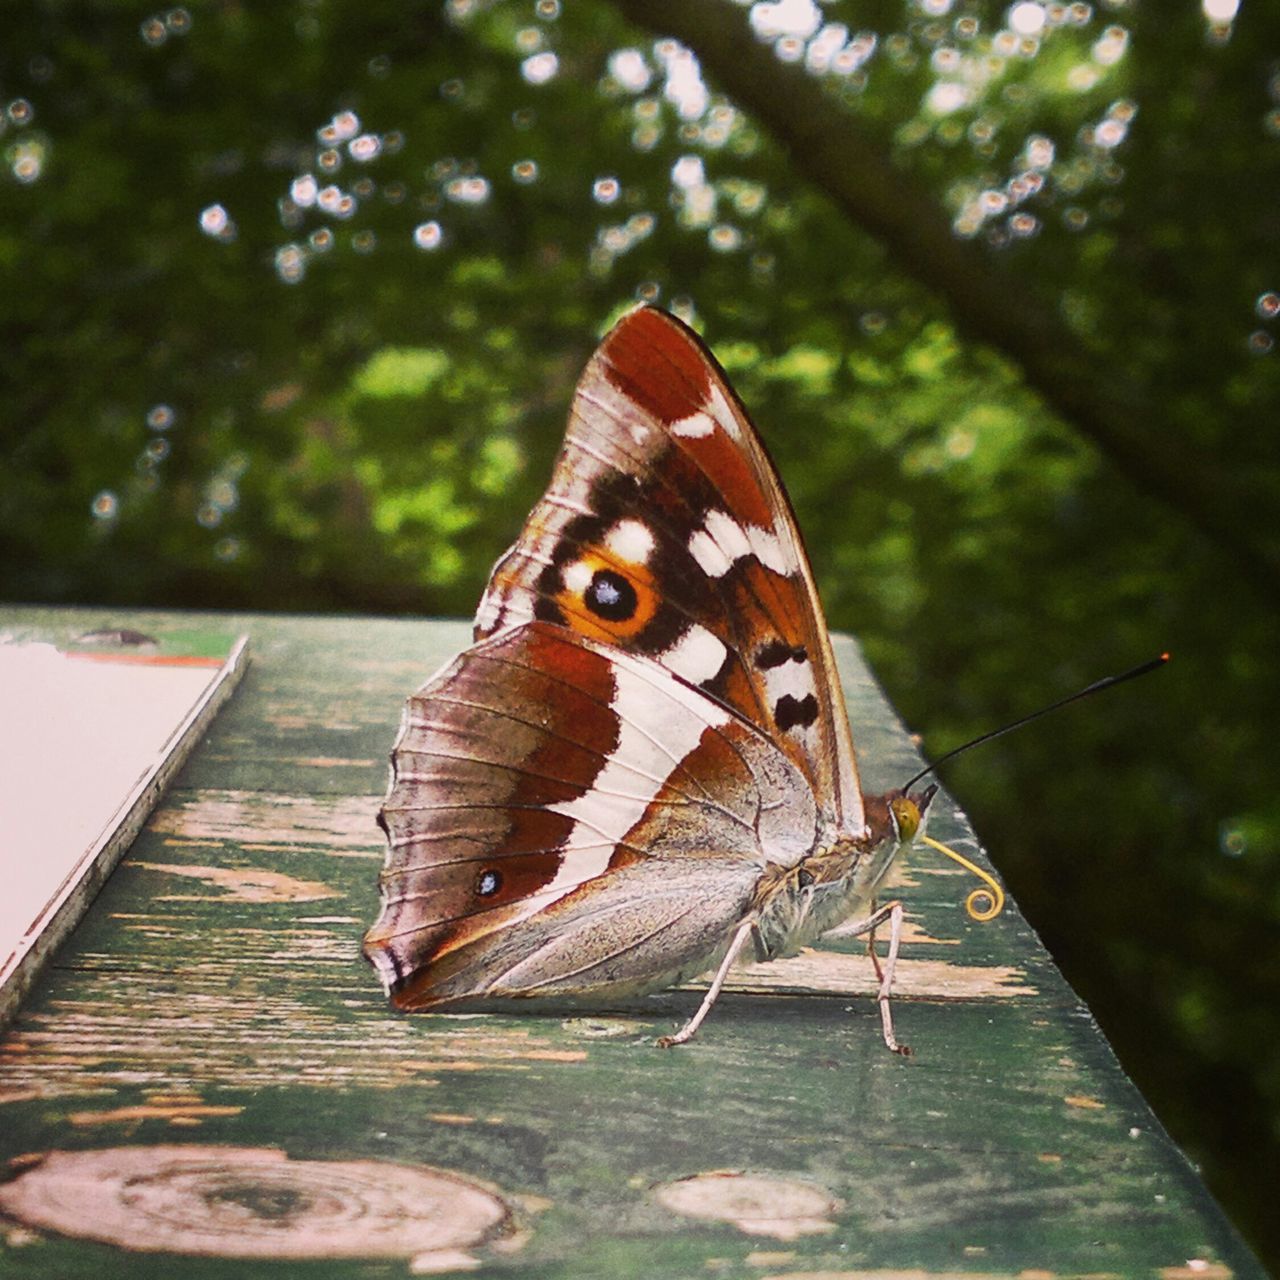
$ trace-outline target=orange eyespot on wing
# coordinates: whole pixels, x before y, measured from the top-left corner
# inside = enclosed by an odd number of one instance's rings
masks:
[[[653,619],[659,607],[659,591],[653,575],[644,562],[628,559],[602,543],[583,548],[582,554],[561,568],[562,589],[554,596],[555,605],[573,629],[593,639],[615,643],[631,640],[640,635]]]

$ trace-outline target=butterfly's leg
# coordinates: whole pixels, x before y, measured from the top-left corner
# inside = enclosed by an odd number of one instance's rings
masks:
[[[657,1041],[660,1047],[668,1048],[686,1042],[692,1038],[709,1012],[719,994],[730,968],[737,957],[756,922],[754,917],[749,916],[739,924],[710,987],[696,1012],[679,1031],[671,1035],[662,1037]]]
[[[910,1056],[911,1052],[909,1046],[898,1044],[894,1034],[890,1002],[890,996],[893,977],[900,946],[904,914],[902,904],[896,901],[890,904],[890,942],[879,993],[877,997],[881,1014],[883,1038],[887,1048],[892,1052]]]
[[[877,981],[883,982],[883,973],[876,947],[876,939],[875,924],[873,923],[867,933],[867,949],[873,965]],[[874,898],[870,905],[874,913],[876,906]]]
[[[897,1042],[894,1032],[890,1002],[892,983],[900,946],[904,914],[901,902],[893,901],[875,911],[863,920],[857,922],[846,931],[846,936],[858,936],[864,932],[874,937],[874,929],[887,919],[890,924],[890,937],[888,953],[882,970],[877,958],[875,965],[880,984],[877,998],[881,1015],[883,1039],[887,1048],[894,1053],[910,1056],[910,1048]]]

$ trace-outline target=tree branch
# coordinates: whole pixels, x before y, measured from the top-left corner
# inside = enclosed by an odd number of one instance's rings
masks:
[[[802,66],[781,63],[770,48],[755,39],[742,9],[719,0],[615,0],[616,7],[635,24],[685,43],[697,53],[708,76],[770,134],[799,172],[826,194],[846,216],[880,240],[902,271],[944,299],[960,331],[1001,351],[1020,366],[1027,381],[1059,415],[1090,439],[1138,489],[1154,496],[1193,524],[1234,561],[1241,572],[1274,599],[1280,586],[1280,550],[1274,532],[1243,509],[1239,485],[1218,464],[1152,424],[1150,399],[1110,357],[1095,354],[1019,279],[994,260],[978,243],[957,238],[939,201],[892,161],[887,147],[868,135],[862,122],[842,108]]]

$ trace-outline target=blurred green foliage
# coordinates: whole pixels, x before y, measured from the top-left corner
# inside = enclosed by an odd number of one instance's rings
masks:
[[[0,65],[1,593],[10,600],[465,614],[546,479],[577,373],[606,324],[635,299],[656,299],[702,327],[774,450],[806,533],[833,626],[858,634],[897,705],[933,753],[1165,647],[1176,654],[1166,673],[959,760],[947,774],[1022,904],[1110,1034],[1128,1068],[1264,1255],[1280,1261],[1280,803],[1276,800],[1277,592],[1242,566],[1238,547],[1098,446],[1071,413],[1051,413],[1013,352],[973,344],[953,320],[960,302],[923,262],[897,260],[796,170],[803,158],[717,92],[711,28],[705,53],[630,27],[610,4],[544,0],[203,3],[144,16],[106,1],[30,0],[7,9]],[[977,0],[837,0],[705,7],[705,23],[754,23],[784,75],[803,67],[828,90],[824,132],[869,138],[1015,291],[1087,351],[1093,373],[1076,384],[1083,405],[1119,371],[1141,389],[1139,453],[1186,446],[1260,546],[1277,547],[1280,281],[1280,19],[1254,4],[1216,27],[1195,5],[990,4]]]

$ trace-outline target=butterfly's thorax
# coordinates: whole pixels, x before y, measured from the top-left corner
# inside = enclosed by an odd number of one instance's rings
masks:
[[[777,868],[762,878],[758,922],[755,931],[756,959],[762,960],[793,954],[842,922],[860,916],[866,912],[899,852],[905,847],[893,831],[869,831],[863,836],[842,839],[809,855],[792,869]]]

